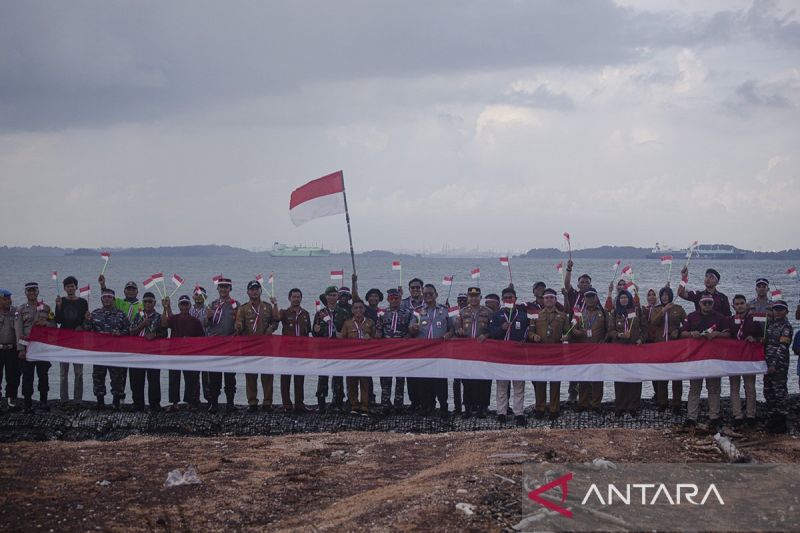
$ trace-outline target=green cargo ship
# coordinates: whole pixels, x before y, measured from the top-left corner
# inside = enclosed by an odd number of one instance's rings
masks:
[[[330,251],[321,247],[315,246],[300,246],[292,245],[292,246],[281,243],[275,242],[269,254],[274,257],[326,257],[330,255]]]

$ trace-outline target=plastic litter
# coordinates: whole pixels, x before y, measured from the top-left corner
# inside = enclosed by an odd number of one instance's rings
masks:
[[[468,516],[470,516],[474,514],[475,505],[463,502],[461,502],[456,504],[456,509],[461,511],[463,512]]]
[[[615,469],[617,468],[614,463],[603,458],[597,458],[592,461],[593,465],[601,469]]]
[[[184,473],[177,469],[170,471],[165,482],[165,487],[169,488],[182,485],[194,484],[198,484],[202,483],[197,474],[195,466],[189,466]]]

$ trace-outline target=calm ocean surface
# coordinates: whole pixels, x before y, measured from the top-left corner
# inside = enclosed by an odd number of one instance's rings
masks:
[[[125,281],[132,280],[139,284],[141,297],[143,280],[156,272],[164,272],[168,291],[176,287],[168,280],[174,272],[185,280],[185,285],[177,291],[173,301],[181,294],[190,294],[196,282],[207,288],[211,300],[215,294],[211,276],[221,274],[233,280],[233,296],[240,301],[246,300],[245,284],[259,273],[275,272],[275,292],[281,307],[287,306],[287,293],[290,288],[299,287],[304,293],[304,306],[313,312],[314,302],[331,282],[328,276],[331,270],[345,269],[345,285],[349,286],[352,269],[349,257],[306,258],[240,257],[236,258],[138,257],[113,256],[105,273],[108,285],[120,294]],[[103,264],[100,257],[0,257],[0,286],[12,291],[15,305],[25,302],[23,284],[29,281],[39,281],[41,298],[53,307],[57,289],[51,278],[52,271],[58,271],[59,282],[68,275],[77,276],[80,286],[91,284],[90,308],[99,307],[99,286],[96,280]],[[712,261],[693,260],[690,265],[690,289],[701,288],[706,267],[714,266],[722,276],[719,289],[731,298],[739,292],[750,298],[754,297],[754,279],[764,276],[770,280],[772,289],[780,288],[790,307],[789,315],[792,319],[800,290],[800,282],[785,275],[788,264],[778,261]],[[448,293],[440,284],[444,275],[455,275],[450,302],[455,302],[455,295],[475,283],[470,277],[470,270],[478,266],[481,271],[480,285],[484,293],[499,292],[508,282],[508,272],[496,259],[464,259],[403,257],[403,286],[411,278],[418,277],[437,286],[442,304]],[[519,300],[530,300],[533,282],[540,280],[555,288],[561,285],[561,279],[555,268],[556,260],[536,260],[511,258],[511,268]],[[391,270],[391,258],[356,257],[360,292],[363,296],[371,286],[383,290],[398,285],[399,273]],[[643,301],[647,289],[662,287],[667,279],[667,269],[655,260],[622,261],[622,265],[631,264]],[[600,295],[604,298],[613,273],[611,260],[576,260],[573,285],[581,273],[589,273]],[[789,385],[790,394],[798,392],[797,357],[792,355]],[[315,404],[316,378],[306,378],[306,403]],[[84,368],[84,400],[93,400],[90,369]],[[50,398],[58,397],[58,369],[50,369]],[[670,285],[676,290],[683,259],[676,256]],[[237,379],[237,403],[245,404],[244,377]],[[162,394],[166,404],[167,384],[166,371],[162,373]],[[653,394],[650,382],[645,382],[643,395],[646,399]],[[533,402],[533,388],[526,388],[526,406]],[[606,401],[613,398],[613,385],[606,384]],[[276,383],[274,401],[280,403],[279,388]],[[727,380],[723,380],[723,395],[728,395]],[[690,311],[694,308],[685,301],[679,300]],[[688,384],[684,391],[684,400],[688,391]],[[565,398],[567,386],[561,390]],[[374,385],[379,392],[377,378]]]

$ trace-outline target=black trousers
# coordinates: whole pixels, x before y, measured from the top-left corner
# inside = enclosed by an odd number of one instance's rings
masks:
[[[462,380],[464,388],[464,396],[463,401],[465,408],[475,410],[483,408],[487,409],[489,405],[491,396],[491,390],[492,380],[466,379]]]
[[[5,376],[6,386],[5,397],[15,399],[18,397],[18,391],[20,383],[20,361],[17,349],[12,348],[0,350],[0,386],[2,383],[3,374]]]
[[[38,375],[38,390],[43,398],[46,399],[49,388],[49,383],[48,372],[51,366],[51,362],[41,361],[22,361],[22,394],[24,398],[29,399],[33,396],[33,388],[34,374]]]
[[[223,388],[223,373],[217,372],[202,372],[204,395],[207,401],[216,403]],[[224,390],[226,398],[229,402],[233,402],[236,391],[236,373],[224,373]]]
[[[448,380],[445,378],[422,378],[421,390],[422,396],[421,405],[423,409],[430,410],[435,408],[437,400],[441,409],[447,409],[448,403]]]
[[[335,406],[343,403],[345,394],[344,387],[344,377],[340,376],[331,376],[330,380],[332,388],[332,402]],[[316,394],[317,400],[323,402],[326,400],[329,390],[329,376],[319,376]]]
[[[145,380],[147,381],[148,389],[148,402],[151,407],[161,405],[160,369],[145,369],[131,368],[129,371],[129,378],[132,395],[133,404],[139,406],[144,406],[144,392]]]
[[[193,371],[169,370],[168,392],[169,402],[173,404],[180,402],[180,391],[181,373],[183,373],[184,383],[184,389],[183,402],[197,406],[200,402],[200,371]]]
[[[454,407],[456,410],[460,410],[462,406],[462,394],[463,384],[462,379],[454,379],[452,384],[454,403]]]
[[[412,378],[410,377],[406,379],[409,399],[412,409],[422,405],[423,397],[424,396],[423,389],[424,378]]]

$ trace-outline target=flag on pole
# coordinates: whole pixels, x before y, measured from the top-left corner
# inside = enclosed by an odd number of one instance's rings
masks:
[[[508,267],[509,265],[509,259],[506,255],[506,257],[501,257],[499,258],[501,266]]]
[[[787,269],[786,274],[790,277],[797,278],[798,276],[796,267],[792,266]]]
[[[612,265],[611,270],[616,272],[621,264],[621,260],[618,260]]]
[[[172,282],[176,285],[177,288],[181,287],[184,283],[184,279],[177,275],[178,274],[173,274],[172,278]]]
[[[582,311],[580,307],[579,306],[575,306],[574,308],[573,306],[573,316],[577,318],[582,318]]]
[[[315,311],[318,312],[322,309],[321,301],[319,300],[315,300]]]
[[[53,271],[52,274],[52,280],[57,281],[58,277],[58,275],[57,271]]]
[[[220,274],[212,277],[212,282],[213,282],[216,287],[224,277]]]
[[[767,319],[767,314],[764,312],[756,312],[752,313],[752,318],[753,322],[766,323]]]
[[[568,232],[564,232],[563,235],[568,242],[570,239],[570,234]]]
[[[401,270],[401,262],[399,261],[392,261],[392,262],[391,266],[393,271],[397,271]]]
[[[262,274],[257,274],[255,278],[255,279],[264,289],[264,278]]]
[[[149,289],[155,285],[155,281],[153,276],[151,276],[144,280],[143,285],[146,289]]]
[[[268,283],[272,285],[273,283],[274,285],[274,272],[270,272],[269,276],[268,277]]]
[[[334,271],[330,271],[330,279],[334,281],[342,281],[344,276],[344,274],[343,270],[338,270]]]
[[[772,300],[781,300],[782,298],[782,292],[780,289],[776,289],[771,291],[771,296]]]
[[[160,272],[155,274],[152,277],[153,281],[157,283],[164,283],[164,273]]]
[[[110,252],[105,251],[100,253],[101,258],[106,262],[108,262],[110,258],[111,255]]]
[[[459,316],[460,312],[460,308],[456,305],[457,306],[450,306],[448,309],[448,317],[452,317],[451,318]]]
[[[479,267],[475,267],[477,268],[472,269],[470,273],[471,273],[471,277],[472,279],[476,279],[480,278],[480,269]]]
[[[341,170],[311,181],[293,191],[290,197],[290,217],[295,227],[316,218],[345,213],[343,174]]]
[[[623,276],[630,276],[632,273],[632,267],[631,265],[627,265],[622,269],[621,274]]]
[[[673,256],[669,255],[665,255],[660,257],[661,265],[667,266],[665,265],[672,265],[673,260]]]
[[[688,285],[688,276],[683,276],[680,281],[679,284],[680,286],[685,287]]]
[[[559,274],[562,274],[563,272],[563,262],[559,262],[556,266],[556,269]]]
[[[85,286],[79,289],[79,296],[82,298],[86,298],[87,300],[90,296],[90,285]]]
[[[445,286],[451,286],[453,282],[453,276],[444,276],[443,279],[442,284]]]
[[[635,290],[635,285],[633,281],[628,281],[625,286],[625,290],[631,292],[632,294]]]

